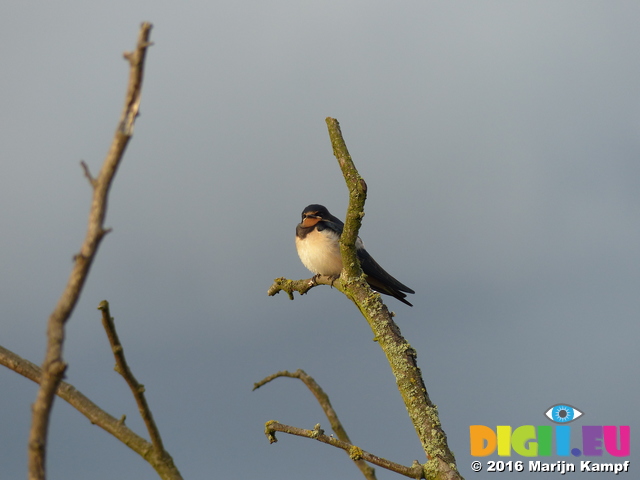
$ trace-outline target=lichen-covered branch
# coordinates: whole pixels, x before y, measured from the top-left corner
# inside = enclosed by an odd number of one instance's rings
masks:
[[[30,480],[43,480],[45,476],[45,457],[49,420],[54,398],[66,368],[62,355],[65,332],[64,327],[78,300],[101,241],[107,231],[104,227],[104,221],[106,214],[108,193],[117,169],[133,131],[133,124],[138,112],[142,82],[144,61],[149,43],[150,32],[152,27],[150,23],[142,23],[135,51],[125,55],[130,65],[130,78],[122,114],[111,145],[100,172],[96,178],[92,178],[85,164],[83,167],[93,189],[93,196],[89,216],[87,232],[79,253],[74,256],[74,265],[66,286],[48,321],[47,334],[47,348],[42,367],[42,376],[39,389],[32,411],[32,420],[29,437],[28,450],[28,467]]]
[[[268,296],[273,296],[283,291],[287,294],[290,300],[294,299],[293,292],[297,292],[301,295],[303,295],[313,288],[319,285],[328,285],[334,287],[340,291],[345,293],[342,287],[342,282],[340,278],[336,279],[325,275],[320,275],[309,279],[295,280],[290,280],[283,277],[277,278],[268,290]]]
[[[416,359],[417,355],[415,351],[402,335],[399,328],[393,319],[394,315],[382,301],[379,295],[371,290],[362,273],[357,257],[355,244],[364,214],[364,207],[367,191],[366,183],[359,175],[346,147],[338,121],[328,117],[326,121],[333,150],[346,182],[349,193],[349,203],[344,227],[340,241],[343,269],[339,280],[333,285],[353,301],[367,321],[374,334],[374,339],[379,344],[386,356],[396,380],[397,385],[427,458],[427,462],[423,466],[425,479],[458,480],[463,479],[457,469],[454,456],[448,446],[447,439],[440,423],[436,406],[431,402]],[[303,281],[293,281],[281,278],[276,280],[269,292],[284,290],[293,298],[293,293]],[[300,293],[306,293],[307,289]]]
[[[343,260],[343,272],[342,276],[347,282],[358,279],[362,283],[364,279],[356,251],[355,243],[362,223],[367,192],[367,186],[364,180],[360,176],[347,149],[338,121],[332,118],[328,117],[326,121],[334,154],[342,171],[349,193],[349,203],[343,231],[340,239],[341,253]]]
[[[316,398],[318,402],[330,423],[332,430],[337,436],[339,440],[350,444],[352,443],[348,435],[331,404],[330,400],[328,396],[312,377],[299,368],[296,372],[281,371],[273,374],[254,384],[254,390],[277,378],[282,377],[296,378],[302,381],[313,394]],[[354,459],[354,462],[368,480],[375,480],[375,471],[362,459]]]
[[[430,400],[416,359],[417,355],[415,351],[403,337],[391,314],[379,295],[372,296],[368,284],[360,277],[352,279],[358,273],[352,269],[348,259],[357,259],[355,243],[363,216],[366,193],[366,185],[359,175],[346,149],[337,120],[330,118],[326,119],[334,152],[344,176],[350,195],[345,226],[341,239],[341,252],[343,256],[343,275],[347,275],[342,285],[368,322],[374,334],[374,338],[383,350],[391,367],[406,408],[429,461],[424,466],[426,479],[453,480],[462,478],[457,469],[454,457],[448,446],[446,436],[440,423],[436,407]]]
[[[332,436],[325,435],[319,424],[316,424],[313,430],[304,429],[282,424],[276,421],[270,421],[265,424],[265,434],[271,443],[277,442],[275,434],[276,431],[317,440],[318,441],[345,450],[353,460],[362,460],[414,479],[424,478],[422,466],[416,462],[410,467],[395,463],[367,452],[356,446]]]

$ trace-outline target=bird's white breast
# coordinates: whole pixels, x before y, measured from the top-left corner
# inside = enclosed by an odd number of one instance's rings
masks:
[[[342,264],[339,246],[339,236],[331,230],[326,229],[321,232],[314,229],[303,239],[296,237],[296,246],[298,254],[303,264],[311,271],[316,274],[329,275],[331,276],[340,274],[342,270]]]

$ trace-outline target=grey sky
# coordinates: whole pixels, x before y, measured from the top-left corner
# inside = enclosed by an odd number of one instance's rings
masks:
[[[276,371],[303,368],[325,388],[355,444],[370,452],[404,464],[425,460],[383,355],[355,307],[337,291],[321,287],[291,302],[284,296],[265,296],[274,277],[305,278],[310,275],[297,258],[292,237],[303,206],[319,202],[343,219],[348,196],[326,132],[325,116],[338,118],[352,156],[370,189],[361,236],[380,265],[416,291],[413,309],[384,298],[413,347],[464,477],[489,476],[470,472],[469,425],[544,425],[543,411],[565,401],[586,413],[575,425],[631,425],[633,439],[637,430],[640,287],[640,31],[640,3],[629,1],[342,2],[54,2],[4,5],[0,9],[0,123],[3,173],[0,177],[0,309],[2,345],[40,364],[44,353],[46,320],[63,287],[84,234],[91,191],[78,164],[83,159],[97,172],[119,116],[128,73],[122,52],[133,47],[141,20],[154,23],[141,108],[134,136],[112,190],[107,221],[114,231],[104,239],[87,285],[67,331],[68,381],[113,415],[127,414],[127,424],[144,434],[133,399],[115,372],[96,306],[107,298],[133,370],[143,384],[168,448],[185,478],[355,478],[360,474],[342,452],[307,440],[282,436],[270,446],[261,431],[269,419],[306,428],[329,423],[302,384],[285,378],[251,393],[253,383]],[[151,468],[60,400],[55,403],[48,459],[49,479],[157,478]],[[35,385],[8,370],[0,369],[1,478],[25,478],[26,442]],[[377,468],[379,480],[396,477]]]

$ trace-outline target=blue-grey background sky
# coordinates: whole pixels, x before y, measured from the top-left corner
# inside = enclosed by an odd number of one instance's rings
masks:
[[[113,230],[103,242],[80,301],[67,327],[68,381],[117,418],[126,413],[128,425],[146,437],[134,401],[118,375],[95,307],[107,298],[131,366],[142,383],[169,450],[185,478],[357,478],[360,474],[343,452],[308,440],[280,435],[278,444],[269,445],[262,430],[270,419],[305,428],[328,424],[312,396],[300,382],[283,378],[252,393],[253,383],[278,370],[304,368],[326,390],[353,441],[365,450],[407,465],[425,459],[383,354],[354,306],[338,292],[323,286],[292,302],[285,296],[266,297],[274,277],[307,278],[292,241],[301,210],[309,203],[321,203],[343,218],[348,195],[329,142],[324,118],[339,119],[348,147],[370,189],[361,236],[374,257],[392,274],[415,290],[413,309],[385,297],[413,348],[464,477],[488,477],[470,472],[469,425],[547,425],[543,412],[556,403],[570,403],[586,414],[574,424],[577,438],[580,425],[631,425],[633,442],[639,427],[638,400],[640,281],[640,3],[633,1],[302,2],[284,1],[153,2],[149,1],[6,3],[0,8],[0,121],[2,161],[0,180],[0,344],[39,364],[44,356],[46,321],[66,281],[84,235],[91,192],[78,162],[85,160],[96,173],[107,150],[121,110],[128,71],[121,53],[134,47],[141,20],[154,23],[139,120],[111,192],[107,223]],[[128,449],[58,399],[53,415],[48,456],[49,479],[157,478],[153,470]],[[26,477],[26,442],[36,385],[6,369],[0,369],[1,478]],[[379,480],[397,477],[377,469]]]

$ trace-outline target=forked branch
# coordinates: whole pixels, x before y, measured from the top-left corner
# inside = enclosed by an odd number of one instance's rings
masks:
[[[88,419],[93,424],[97,425],[117,438],[141,456],[145,457],[152,450],[152,444],[128,428],[122,419],[117,419],[99,407],[70,384],[61,380],[56,393],[59,397],[66,401]],[[0,363],[10,369],[36,383],[40,384],[42,376],[42,370],[35,364],[0,346]]]
[[[88,419],[91,423],[96,425],[112,435],[146,460],[158,473],[163,480],[182,480],[180,473],[170,460],[157,460],[154,454],[154,445],[134,432],[126,426],[124,415],[119,420],[106,412],[79,391],[71,384],[61,381],[55,394],[63,399]],[[14,353],[0,346],[0,364],[1,364],[36,383],[41,383],[42,371],[38,366]]]
[[[352,443],[348,435],[331,404],[328,396],[312,377],[299,368],[296,372],[281,371],[273,374],[254,384],[254,390],[255,390],[277,378],[282,377],[296,378],[302,381],[313,394],[318,402],[330,423],[333,432],[337,435],[338,439],[348,444]],[[367,480],[375,480],[375,472],[373,468],[368,465],[363,458],[352,459]]]
[[[372,292],[363,275],[357,258],[355,244],[363,216],[367,190],[366,184],[359,174],[346,147],[338,121],[328,117],[326,121],[334,153],[345,179],[349,193],[349,204],[344,227],[340,241],[343,269],[337,288],[353,301],[367,321],[374,334],[374,338],[383,350],[394,374],[398,388],[428,460],[423,466],[424,478],[442,480],[458,480],[462,478],[457,469],[454,456],[448,446],[446,436],[440,423],[436,406],[431,402],[416,359],[418,354],[403,337],[391,313],[378,295]],[[269,292],[287,291],[291,298],[300,281],[277,279]]]

